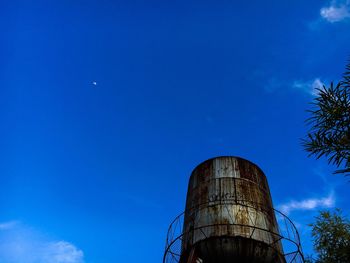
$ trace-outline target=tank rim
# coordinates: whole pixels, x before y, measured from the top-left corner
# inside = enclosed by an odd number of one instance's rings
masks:
[[[193,168],[190,175],[190,179],[191,179],[193,175],[195,170],[196,170],[202,165],[210,161],[212,161],[216,159],[231,158],[232,158],[245,161],[245,162],[249,163],[257,168],[262,175],[266,176],[262,169],[255,163],[249,160],[239,156],[227,155],[219,155],[221,156],[212,157],[205,160],[201,162],[197,165],[196,165],[194,169]]]

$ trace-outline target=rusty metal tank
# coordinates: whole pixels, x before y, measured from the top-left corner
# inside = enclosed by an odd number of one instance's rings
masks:
[[[247,160],[237,157],[217,157],[206,161],[198,165],[193,171],[190,177],[188,188],[185,212],[176,218],[169,229],[165,256],[163,262],[198,263],[274,263],[303,262],[298,234],[294,226],[288,218],[280,217],[286,222],[288,237],[284,237],[278,226],[267,180],[263,172],[258,166]],[[281,240],[285,239],[292,241],[296,248],[292,253],[284,253]],[[176,228],[181,228],[178,234],[176,232]],[[291,231],[294,236],[289,236]]]
[[[188,188],[184,228],[186,234],[182,242],[183,257],[180,262],[187,263],[190,256],[198,258],[206,262],[220,262],[224,263],[241,262],[264,262],[285,263],[282,247],[278,239],[270,232],[278,232],[277,222],[274,214],[270,192],[266,178],[261,169],[254,164],[241,158],[233,157],[220,157],[205,161],[196,167],[191,175]],[[274,247],[267,246],[272,242],[276,242]]]

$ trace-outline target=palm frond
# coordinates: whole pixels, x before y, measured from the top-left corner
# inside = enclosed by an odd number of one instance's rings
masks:
[[[311,102],[312,108],[307,111],[311,116],[305,121],[310,127],[306,138],[301,141],[304,148],[309,154],[311,156],[315,156],[317,160],[322,157],[327,157],[330,164],[334,164],[337,167],[343,166],[343,169],[339,169],[334,173],[342,173],[348,175],[350,174],[350,90],[350,61],[343,76],[343,79],[335,85],[332,81],[329,87],[324,86],[317,89],[319,95]]]

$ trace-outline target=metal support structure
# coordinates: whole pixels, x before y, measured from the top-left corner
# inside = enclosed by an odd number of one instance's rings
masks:
[[[299,235],[292,221],[285,215],[273,208],[272,200],[266,176],[258,166],[247,160],[237,157],[226,156],[209,159],[197,166],[193,171],[189,180],[185,212],[178,216],[169,227],[163,263],[300,263],[304,262]]]
[[[284,250],[283,256],[285,259],[286,263],[303,263],[304,259],[299,234],[293,222],[284,214],[278,210],[274,209],[279,225],[278,232],[273,233],[269,232],[271,234],[276,238],[267,245],[275,250],[278,242],[282,243]],[[181,256],[184,251],[182,251],[182,242],[184,235],[189,234],[184,232],[183,225],[185,212],[176,217],[169,227],[168,232],[163,260],[163,263],[176,263],[180,262]],[[231,222],[230,223],[224,224],[207,225],[191,230],[192,234],[196,232],[205,233],[205,229],[211,229],[222,226],[234,228],[235,226],[250,229],[251,237],[255,232],[260,233],[268,232],[268,230],[257,227],[253,224],[244,225]],[[237,205],[253,208],[256,206],[250,205],[246,205],[239,201],[232,200],[225,203],[228,205]],[[185,263],[198,263],[202,259],[196,258],[194,249],[189,257],[191,260]],[[208,204],[201,204],[204,207]]]

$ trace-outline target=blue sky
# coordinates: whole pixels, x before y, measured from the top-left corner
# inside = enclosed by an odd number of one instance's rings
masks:
[[[311,223],[318,209],[340,207],[350,216],[349,179],[332,175],[333,167],[328,166],[326,161],[309,159],[299,143],[307,130],[304,121],[308,116],[306,112],[318,86],[339,80],[350,53],[350,1],[114,1],[34,1],[2,1],[0,11],[0,43],[1,61],[0,118],[2,125],[0,132],[0,263],[58,263],[161,262],[168,225],[184,208],[188,179],[192,169],[200,162],[218,155],[241,156],[258,164],[267,175],[275,207],[284,211],[295,221],[300,231],[305,252],[313,252],[307,223]]]

